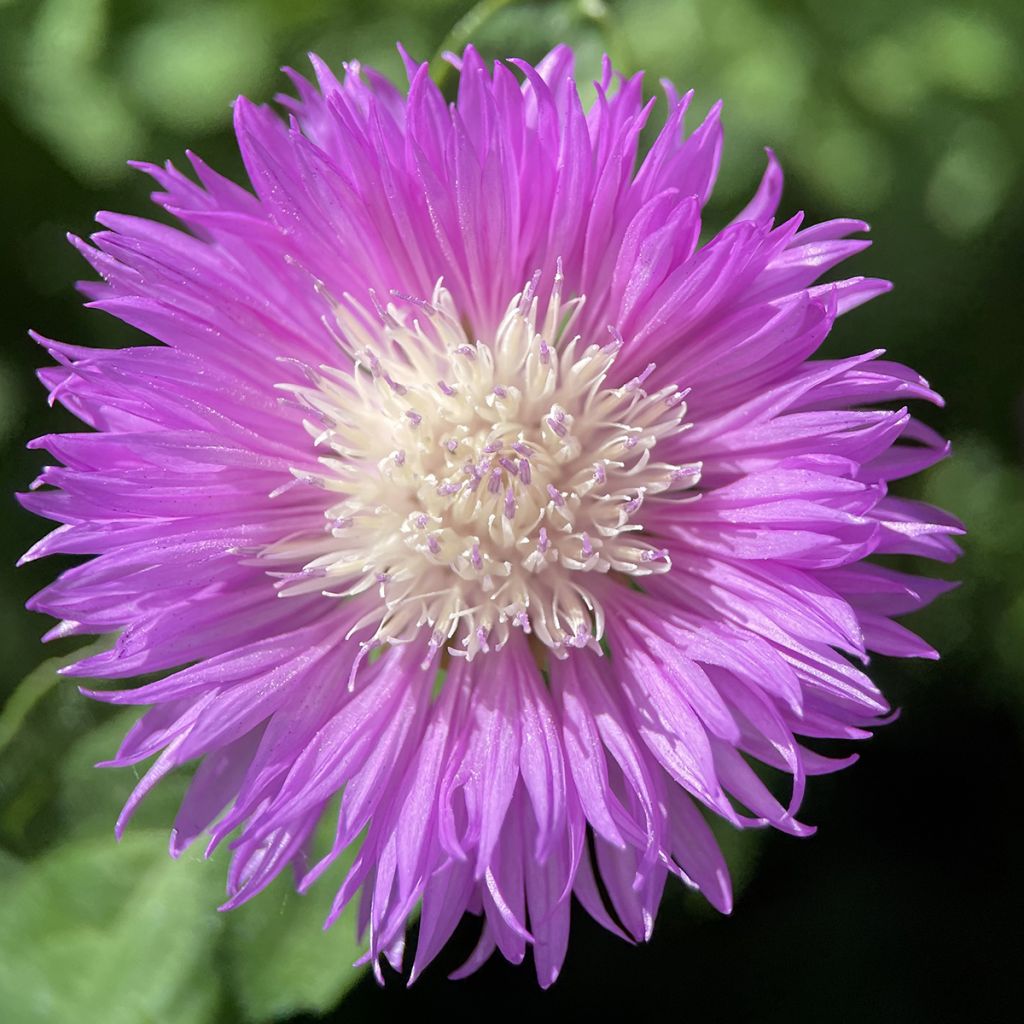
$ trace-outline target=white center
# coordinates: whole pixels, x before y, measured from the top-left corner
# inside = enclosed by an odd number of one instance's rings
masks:
[[[335,493],[322,536],[287,539],[264,552],[263,557],[306,564],[279,584],[283,595],[319,590],[330,596],[350,596],[377,586],[383,604],[372,644],[408,642],[425,630],[428,664],[441,646],[469,658],[504,644],[512,627],[525,630],[560,656],[570,647],[596,644],[603,631],[603,614],[588,584],[594,573],[639,576],[670,569],[666,552],[645,542],[638,514],[646,499],[690,488],[699,478],[700,465],[678,466],[652,461],[657,440],[684,428],[685,402],[674,385],[648,395],[642,384],[654,367],[618,388],[604,386],[622,343],[584,347],[569,331],[583,300],[561,301],[561,275],[557,276],[542,324],[538,322],[537,278],[513,299],[493,339],[471,341],[457,315],[450,295],[439,282],[430,303],[411,299],[368,313],[352,302],[331,304],[355,369],[309,371],[310,386],[287,386],[316,417],[306,423],[315,444],[324,449],[321,474],[294,471],[297,477]]]

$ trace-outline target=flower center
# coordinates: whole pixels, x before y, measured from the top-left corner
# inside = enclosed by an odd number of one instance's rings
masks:
[[[607,573],[641,576],[670,569],[667,552],[646,542],[638,516],[645,501],[689,488],[699,479],[700,466],[655,462],[651,455],[659,439],[684,428],[685,397],[673,385],[649,394],[643,386],[654,367],[616,388],[606,385],[622,342],[584,347],[570,331],[583,299],[562,302],[559,274],[543,320],[539,321],[535,279],[511,303],[492,340],[471,342],[448,293],[439,282],[430,303],[408,299],[404,313],[393,303],[372,315],[357,307],[331,303],[355,366],[350,372],[323,368],[310,374],[310,386],[287,386],[315,416],[306,425],[323,453],[320,474],[294,473],[337,496],[326,512],[324,536],[277,544],[264,555],[308,559],[303,569],[280,584],[285,595],[320,589],[331,596],[349,596],[377,587],[383,607],[372,644],[407,642],[427,630],[427,664],[442,646],[469,658],[504,644],[512,628],[522,629],[562,657],[567,648],[596,644],[603,631],[603,614],[595,590]]]

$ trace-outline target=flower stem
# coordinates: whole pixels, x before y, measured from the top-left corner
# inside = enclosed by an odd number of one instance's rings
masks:
[[[481,0],[454,24],[439,46],[431,63],[432,74],[436,84],[442,88],[453,67],[443,56],[449,52],[458,53],[490,18],[514,1],[512,0]]]

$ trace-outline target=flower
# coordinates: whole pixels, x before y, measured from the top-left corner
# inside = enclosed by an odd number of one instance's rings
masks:
[[[576,91],[571,50],[561,45],[535,67],[516,60],[487,67],[471,47],[459,59],[458,101],[448,106],[423,65],[407,59],[408,93],[353,62],[341,82],[315,57],[316,86],[290,71],[298,96],[280,98],[291,119],[239,98],[235,125],[252,192],[189,157],[199,184],[173,167],[142,166],[163,188],[154,199],[186,228],[104,212],[92,244],[72,239],[103,280],[83,286],[95,305],[151,336],[157,344],[98,351],[40,339],[58,364],[40,374],[50,393],[92,429],[34,441],[57,458],[23,503],[61,525],[26,555],[90,554],[30,602],[62,621],[49,635],[120,632],[115,646],[68,669],[103,679],[173,671],[136,689],[87,691],[100,701],[150,706],[110,763],[123,767],[157,755],[116,823],[119,834],[140,800],[170,770],[200,760],[172,830],[174,856],[208,831],[210,850],[231,837],[228,909],[254,896],[288,865],[306,890],[355,842],[359,851],[340,879],[332,920],[359,890],[370,961],[401,965],[406,922],[420,908],[413,978],[437,955],[466,911],[482,916],[481,942],[461,974],[498,951],[518,963],[531,945],[540,984],[554,982],[566,952],[572,895],[605,927],[631,941],[649,938],[666,876],[677,875],[725,913],[732,907],[728,871],[704,815],[806,836],[796,816],[807,777],[849,765],[804,747],[804,739],[867,737],[889,708],[862,668],[868,653],[934,658],[932,648],[894,621],[950,586],[866,560],[887,553],[953,560],[959,524],[933,507],[887,495],[888,483],[942,459],[948,446],[906,411],[906,400],[941,401],[922,378],[874,351],[848,359],[812,359],[838,316],[890,287],[864,277],[814,285],[819,276],[866,246],[859,220],[774,223],[783,177],[773,154],[753,199],[722,232],[699,242],[722,142],[718,105],[689,136],[681,128],[689,100],[666,85],[668,114],[648,153],[638,162],[639,135],[652,114],[639,76],[623,77],[606,60],[588,112]],[[329,814],[336,834],[328,855],[307,862],[313,830]],[[791,775],[791,795],[780,799],[751,767],[755,761]]]

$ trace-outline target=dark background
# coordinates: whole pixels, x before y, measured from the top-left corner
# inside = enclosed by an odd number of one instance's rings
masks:
[[[1024,409],[1020,353],[1024,7],[1014,0],[842,4],[791,0],[635,0],[514,4],[447,2],[60,0],[0,0],[0,129],[4,239],[0,277],[0,541],[4,570],[0,588],[0,1004],[10,1022],[217,1022],[373,1018],[383,1013],[656,1012],[697,1021],[1000,1021],[1019,1019],[1024,679]],[[475,921],[465,924],[449,948],[410,992],[393,976],[384,991],[347,967],[355,953],[350,920],[321,936],[322,898],[295,899],[283,883],[233,915],[216,915],[224,860],[170,862],[165,835],[184,780],[162,783],[119,848],[110,832],[133,775],[88,767],[113,751],[126,719],[89,703],[41,657],[66,655],[73,645],[39,648],[47,622],[23,610],[25,600],[61,567],[54,561],[13,570],[13,562],[45,529],[9,497],[30,482],[40,463],[24,442],[71,423],[47,404],[33,374],[42,357],[25,330],[92,346],[136,341],[125,327],[81,308],[72,283],[87,270],[63,239],[66,229],[87,235],[97,208],[149,215],[147,181],[124,166],[127,159],[179,160],[188,146],[225,172],[242,175],[230,133],[230,101],[239,91],[264,101],[286,85],[275,69],[314,49],[333,63],[354,56],[399,77],[395,37],[420,57],[444,46],[475,40],[486,55],[537,58],[560,39],[578,48],[581,81],[593,76],[604,48],[624,67],[698,88],[697,113],[724,97],[727,151],[708,221],[723,224],[745,201],[763,169],[762,145],[772,144],[788,173],[783,213],[805,209],[810,220],[853,215],[872,221],[875,246],[847,265],[851,272],[892,278],[897,289],[841,321],[829,342],[829,355],[880,347],[922,372],[947,397],[948,409],[922,415],[954,440],[955,457],[900,491],[944,505],[967,522],[966,557],[951,571],[964,585],[917,619],[916,628],[945,655],[938,665],[878,661],[872,672],[903,716],[862,747],[858,766],[812,783],[802,816],[821,830],[808,841],[761,833],[723,836],[740,891],[734,914],[725,919],[670,884],[651,945],[631,949],[578,914],[562,979],[546,994],[537,990],[531,969],[494,960],[467,982],[444,980],[476,942]]]

